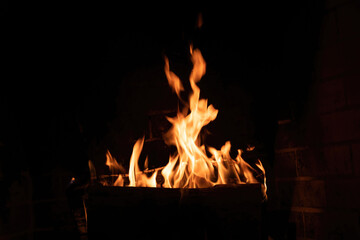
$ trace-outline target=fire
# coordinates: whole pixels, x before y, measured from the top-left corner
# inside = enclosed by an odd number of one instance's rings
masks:
[[[211,179],[214,175],[214,166],[211,159],[207,157],[204,146],[200,146],[199,139],[199,135],[202,128],[217,117],[218,111],[211,105],[207,106],[207,100],[203,99],[199,100],[200,90],[196,84],[206,72],[206,64],[199,50],[190,48],[192,62],[194,66],[189,78],[190,84],[193,91],[189,98],[190,108],[190,112],[186,117],[183,113],[179,112],[175,118],[167,118],[173,125],[166,135],[166,139],[167,143],[177,146],[177,155],[170,158],[169,163],[162,172],[165,179],[164,187],[187,188],[208,187],[214,185]]]
[[[130,161],[129,174],[129,178],[130,182],[129,186],[138,187],[156,187],[156,178],[157,172],[154,172],[151,177],[147,177],[146,173],[141,172],[138,165],[138,160],[140,156],[141,151],[143,147],[144,142],[144,138],[141,138],[135,143]]]
[[[190,45],[190,52],[193,65],[193,69],[189,77],[190,85],[193,91],[189,98],[190,113],[186,115],[179,111],[176,117],[167,119],[172,123],[172,127],[166,135],[166,142],[176,146],[178,153],[170,157],[169,162],[161,172],[165,180],[163,187],[172,188],[199,188],[210,187],[219,184],[225,184],[234,183],[238,184],[245,183],[254,183],[258,182],[254,175],[257,171],[253,168],[241,158],[241,150],[238,151],[238,155],[235,160],[230,157],[231,144],[229,141],[219,150],[201,145],[199,135],[202,128],[216,119],[218,112],[213,106],[208,104],[206,99],[200,99],[200,90],[196,83],[199,82],[206,72],[206,63],[199,49],[194,49]],[[265,172],[260,161],[259,170]],[[212,155],[208,158],[207,150]]]
[[[125,171],[124,167],[116,161],[116,159],[112,157],[112,156],[109,151],[107,151],[106,156],[106,164],[109,168],[109,169],[113,175],[114,174],[121,172],[124,173]]]
[[[262,182],[266,193],[265,170],[260,160],[253,167],[241,158],[242,151],[238,149],[238,156],[234,159],[230,156],[231,144],[228,140],[220,150],[202,144],[199,137],[202,128],[216,119],[218,112],[212,104],[208,105],[207,99],[200,99],[200,90],[197,84],[206,73],[206,63],[199,49],[194,49],[190,45],[190,52],[193,68],[189,76],[189,80],[192,91],[189,97],[189,105],[182,111],[178,111],[177,116],[171,118],[167,118],[172,125],[169,131],[165,134],[164,139],[167,144],[176,146],[177,152],[173,155],[169,157],[169,161],[167,165],[161,169],[161,174],[164,179],[163,184],[159,187],[170,188],[205,188],[220,184],[234,184],[257,183]],[[145,171],[141,171],[138,165],[138,160],[142,150],[145,138],[141,138],[135,143],[131,157],[128,175],[120,174],[113,185],[116,186],[143,187],[157,187],[156,178],[160,169],[158,169],[149,176]],[[166,77],[170,86],[175,92],[180,100],[180,91],[184,90],[182,83],[178,76],[170,70],[169,59],[165,57],[165,64],[164,69]],[[106,164],[112,173],[117,172],[124,172],[124,169],[108,152]],[[125,177],[128,176],[129,182],[127,186],[125,183]],[[248,151],[254,150],[252,146]]]
[[[180,96],[180,91],[184,90],[184,89],[180,80],[178,76],[177,76],[171,71],[170,70],[169,61],[167,57],[165,57],[165,65],[164,69],[166,76],[168,80],[169,85],[171,86],[176,93],[179,98]]]

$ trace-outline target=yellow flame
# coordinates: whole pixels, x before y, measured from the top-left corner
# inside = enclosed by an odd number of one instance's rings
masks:
[[[156,178],[157,172],[153,173],[152,176],[149,177],[139,169],[138,162],[143,146],[144,142],[144,137],[138,140],[137,140],[133,148],[133,150],[130,161],[129,174],[129,179],[130,183],[129,186],[135,187],[156,187]]]

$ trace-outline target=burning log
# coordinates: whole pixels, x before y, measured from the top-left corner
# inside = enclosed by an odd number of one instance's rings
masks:
[[[261,184],[235,184],[233,185],[219,185],[210,188],[184,189],[158,188],[132,187],[117,187],[97,185],[88,186],[86,200],[88,232],[89,239],[118,239],[131,237],[133,239],[261,239],[261,211],[263,200]]]

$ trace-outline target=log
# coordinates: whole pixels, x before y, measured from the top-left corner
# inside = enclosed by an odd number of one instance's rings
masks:
[[[133,187],[113,187],[98,185],[92,185],[87,188],[86,207],[87,214],[88,236],[89,240],[94,239],[146,239],[260,239],[262,227],[262,205],[264,200],[260,184],[239,184],[237,185],[218,185],[212,188],[190,189],[151,188]]]

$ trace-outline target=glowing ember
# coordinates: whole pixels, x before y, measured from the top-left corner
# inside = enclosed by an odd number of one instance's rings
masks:
[[[265,170],[259,159],[256,165],[256,169],[245,162],[241,156],[241,150],[238,150],[238,156],[234,159],[231,158],[230,153],[231,146],[230,142],[226,142],[220,150],[214,148],[201,145],[199,135],[202,128],[216,119],[218,112],[213,106],[208,104],[206,99],[200,99],[200,90],[196,83],[199,82],[206,72],[206,63],[199,49],[194,49],[190,45],[190,51],[193,68],[189,78],[190,85],[192,89],[192,93],[189,97],[189,107],[190,113],[186,114],[187,110],[180,112],[180,110],[174,118],[167,118],[172,125],[169,131],[165,134],[164,139],[167,144],[176,146],[177,150],[175,154],[169,157],[169,162],[165,167],[158,169],[154,170],[150,176],[144,171],[140,171],[138,164],[138,160],[144,144],[144,138],[139,139],[135,144],[133,148],[128,175],[129,182],[126,186],[125,179],[126,175],[118,173],[124,172],[124,168],[113,158],[109,152],[106,155],[107,159],[106,164],[109,168],[112,174],[118,174],[117,178],[113,185],[115,186],[142,187],[157,187],[156,178],[159,170],[161,169],[161,174],[164,179],[164,183],[158,187],[171,188],[204,188],[211,187],[218,184],[232,184],[259,183],[258,178],[263,185],[264,195],[266,191],[265,174]],[[180,99],[180,91],[184,90],[182,83],[178,76],[170,70],[169,60],[165,56],[165,64],[164,71],[170,86]],[[92,174],[95,174],[95,170],[90,162],[89,164]],[[250,152],[254,147],[248,149]]]

